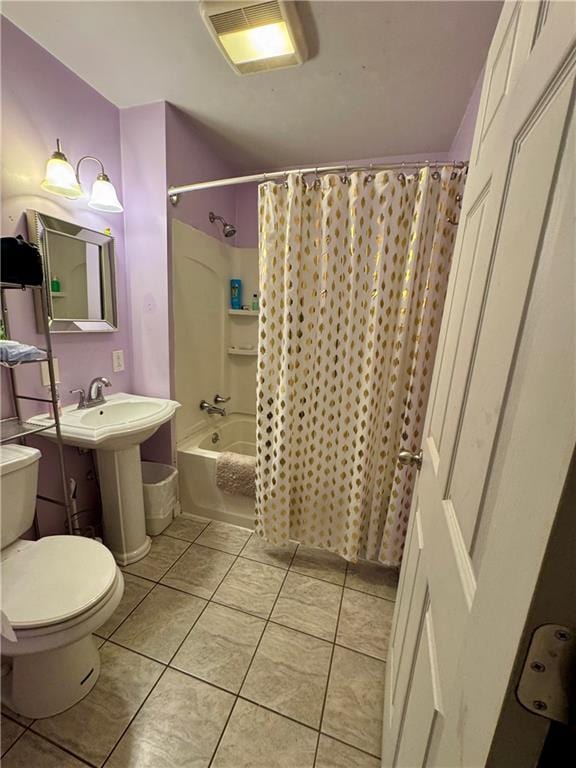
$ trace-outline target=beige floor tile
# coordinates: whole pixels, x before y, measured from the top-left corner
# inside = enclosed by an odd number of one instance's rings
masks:
[[[294,542],[289,542],[284,546],[278,546],[270,544],[256,534],[252,534],[241,552],[241,556],[256,561],[286,569],[288,568],[298,544]]]
[[[321,735],[320,738],[315,768],[380,768],[380,760],[376,758],[324,735]]]
[[[207,768],[234,702],[234,696],[174,670],[168,669],[126,732],[107,764],[111,768]]]
[[[342,558],[328,551],[300,545],[291,564],[291,569],[304,575],[321,579],[340,585],[344,584],[347,562]]]
[[[279,712],[312,727],[319,728],[322,706],[328,677],[332,648],[330,643],[290,629],[272,624],[268,624],[241,690],[241,696]]]
[[[234,564],[213,597],[214,601],[249,612],[264,618],[268,618],[285,575],[283,570],[253,561],[239,558]]]
[[[196,623],[170,665],[209,682],[237,693],[239,690],[265,625],[262,619],[211,602]]]
[[[208,519],[197,517],[191,517],[177,516],[168,528],[164,530],[163,535],[166,535],[192,542],[198,537],[210,522]]]
[[[153,582],[128,573],[123,574],[125,584],[124,593],[120,603],[114,613],[107,622],[98,629],[95,634],[104,638],[108,638],[132,611],[144,598],[154,586]]]
[[[29,726],[33,721],[33,720],[20,715],[14,712],[8,707],[4,704],[2,704],[1,709],[2,714],[6,715],[6,716],[22,725]]]
[[[1,755],[4,755],[7,750],[12,746],[25,729],[23,726],[3,715],[2,715],[1,720],[0,747]]]
[[[165,663],[169,661],[190,630],[206,604],[205,600],[158,584],[111,637],[112,641]]]
[[[162,583],[206,599],[211,597],[225,576],[235,559],[233,555],[213,549],[192,544],[189,549],[162,579]]]
[[[156,662],[107,642],[100,651],[102,666],[100,676],[92,691],[75,706],[64,712],[50,718],[35,721],[31,728],[97,766],[101,766],[128,724],[160,676],[164,668]],[[28,766],[35,765],[45,767],[42,763],[29,762]]]
[[[18,741],[2,759],[2,768],[86,768],[84,763],[40,737],[28,731]]]
[[[249,702],[239,699],[236,704],[213,761],[211,768],[313,768],[317,734],[312,729],[294,722]]]
[[[333,659],[321,731],[376,756],[380,756],[384,687],[385,663],[336,645]]]
[[[219,521],[211,521],[195,542],[201,545],[213,548],[233,554],[238,554],[242,549],[246,542],[251,537],[251,530]]]
[[[271,616],[271,620],[294,629],[300,630],[330,641],[334,640],[342,591],[342,587],[296,573],[290,571],[283,585]]]
[[[344,589],[344,593],[336,638],[336,642],[349,648],[386,660],[394,608],[393,602],[361,592],[348,589]]]
[[[188,542],[165,536],[160,535],[153,538],[150,551],[144,558],[123,568],[123,571],[155,581],[159,581],[162,577],[189,546]]]
[[[389,568],[383,566],[375,562],[365,561],[359,561],[356,563],[350,563],[348,569],[345,586],[354,589],[395,601],[398,581],[398,573],[397,569]]]

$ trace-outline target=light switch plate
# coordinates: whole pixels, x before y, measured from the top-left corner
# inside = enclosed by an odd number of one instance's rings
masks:
[[[47,361],[41,361],[41,380],[43,386],[50,386],[49,369]],[[58,358],[53,358],[54,371],[55,375],[55,383],[61,383],[60,377],[59,364]]]
[[[119,372],[124,371],[125,367],[124,366],[124,354],[123,350],[117,350],[112,352],[112,362],[113,372]]]

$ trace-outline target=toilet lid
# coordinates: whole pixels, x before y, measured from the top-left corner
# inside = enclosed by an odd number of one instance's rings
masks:
[[[35,542],[26,542],[27,546],[5,558],[2,562],[2,595],[3,610],[14,628],[32,628],[63,622],[90,609],[111,589],[116,576],[116,563],[110,551],[99,542],[79,536],[62,535],[45,537]]]

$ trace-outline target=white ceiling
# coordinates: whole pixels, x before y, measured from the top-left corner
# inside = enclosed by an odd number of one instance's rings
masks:
[[[117,106],[126,107],[166,99],[189,113],[240,171],[324,163],[346,159],[448,151],[483,65],[500,10],[501,2],[298,2],[312,57],[302,67],[242,77],[235,74],[218,51],[202,21],[196,2],[3,2],[2,13]]]

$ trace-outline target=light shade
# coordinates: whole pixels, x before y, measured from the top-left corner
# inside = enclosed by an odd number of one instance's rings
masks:
[[[274,23],[219,35],[220,42],[233,63],[240,64],[291,55],[295,53],[295,47],[289,32],[287,25],[284,21]]]
[[[88,206],[99,211],[110,212],[121,212],[124,210],[119,200],[114,186],[105,174],[99,174],[92,187],[92,191]]]
[[[62,153],[57,151],[52,156],[48,161],[46,167],[45,177],[41,184],[42,188],[52,193],[64,196],[70,199],[77,199],[83,196],[83,191],[77,179],[73,168]]]

